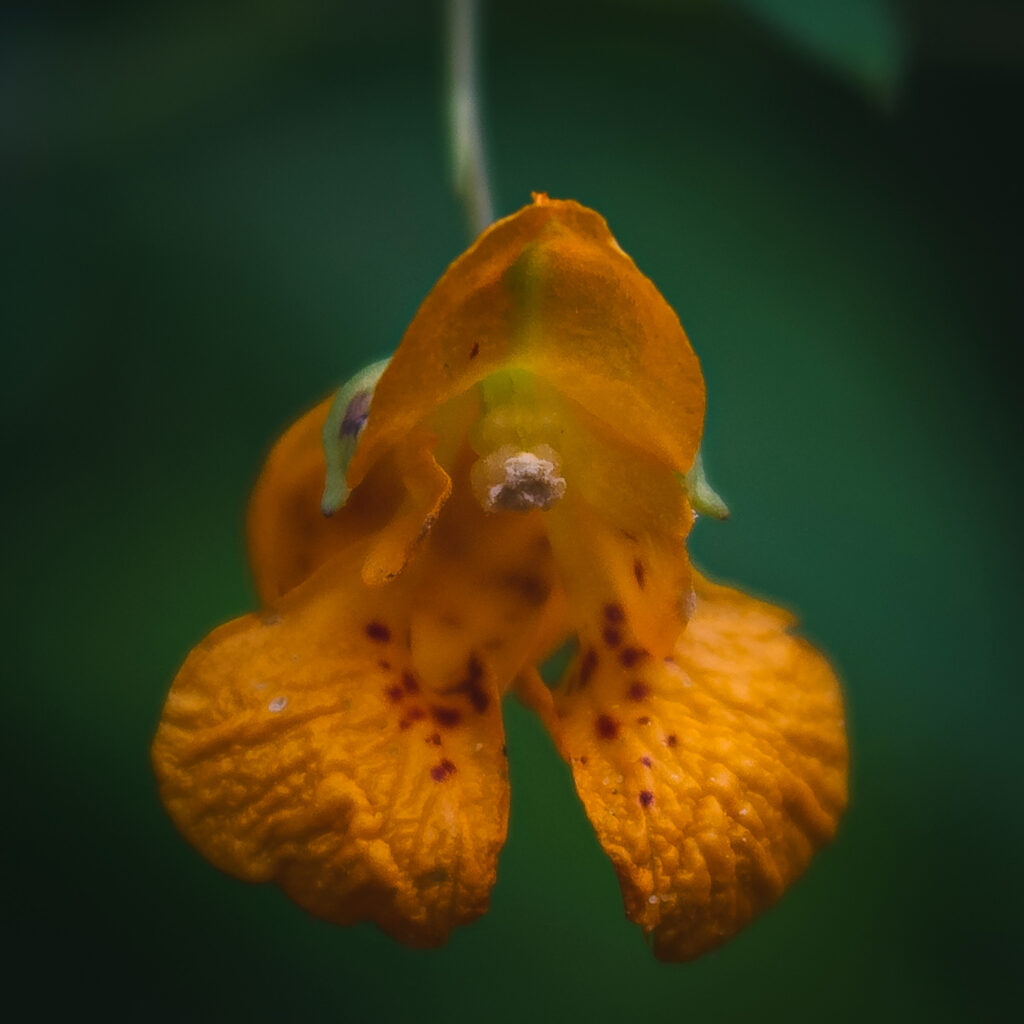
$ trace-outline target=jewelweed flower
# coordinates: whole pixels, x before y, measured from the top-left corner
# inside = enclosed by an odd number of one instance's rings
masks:
[[[291,427],[272,451],[252,497],[249,520],[250,557],[263,609],[218,628],[190,654],[172,685],[152,751],[162,798],[178,828],[216,866],[245,880],[276,883],[303,908],[337,923],[370,920],[406,944],[433,946],[486,910],[506,829],[509,800],[501,699],[511,689],[540,716],[570,767],[582,803],[621,881],[626,912],[667,960],[687,960],[723,942],[781,894],[834,831],[846,799],[847,754],[840,689],[826,659],[795,635],[790,614],[702,577],[688,563],[685,542],[694,517],[692,479],[704,417],[704,378],[676,314],[618,245],[597,212],[537,195],[533,204],[494,225],[450,267],[423,303],[387,368],[374,367],[334,404],[323,402]],[[571,638],[576,651],[558,686],[548,688],[535,667]]]

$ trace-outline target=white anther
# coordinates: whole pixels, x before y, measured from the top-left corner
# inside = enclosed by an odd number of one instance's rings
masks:
[[[476,489],[486,511],[529,511],[534,509],[547,510],[554,506],[565,493],[566,481],[560,474],[560,466],[557,454],[548,445],[538,445],[536,451],[517,451],[510,446],[504,446],[478,462],[474,469],[479,485]]]

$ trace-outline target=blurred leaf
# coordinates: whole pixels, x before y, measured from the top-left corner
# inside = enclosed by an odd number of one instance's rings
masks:
[[[900,26],[890,3],[885,0],[729,0],[736,6],[748,12],[801,49],[855,81],[877,99],[888,100],[899,83],[905,52]]]

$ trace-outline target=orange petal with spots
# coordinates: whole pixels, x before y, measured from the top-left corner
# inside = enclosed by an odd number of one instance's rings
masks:
[[[432,946],[485,909],[506,827],[508,799],[500,698],[538,646],[549,643],[560,606],[552,557],[539,516],[482,513],[465,482],[466,458],[459,473],[464,484],[441,511],[419,557],[394,582],[367,587],[362,574],[377,533],[356,540],[260,615],[246,616],[216,631],[192,652],[173,684],[152,752],[163,799],[180,830],[214,865],[249,881],[276,881],[298,904],[339,924],[371,919],[403,942]]]
[[[547,517],[552,543],[568,595],[572,618],[582,645],[594,644],[624,653],[629,649],[659,657],[668,656],[685,622],[692,578],[685,543],[694,518],[680,482],[648,453],[617,438],[597,419],[573,404],[549,395],[545,400],[563,426],[559,440],[567,484],[565,496]]]
[[[618,245],[601,216],[573,201],[539,200],[489,228],[445,273],[420,308],[377,387],[364,433],[349,469],[349,486],[359,485],[379,459],[437,408],[498,370],[513,367],[535,374],[635,445],[680,472],[689,469],[697,449],[704,414],[704,387],[699,365],[674,311]]]
[[[361,542],[366,550],[361,570],[363,582],[373,585],[385,582],[392,573],[373,568],[385,563],[388,545],[407,554],[430,533],[434,532],[413,575],[425,589],[421,601],[408,612],[411,627],[420,633],[419,651],[434,650],[434,661],[444,662],[464,647],[464,633],[450,628],[453,621],[466,625],[494,649],[500,637],[516,637],[505,646],[515,654],[502,663],[509,679],[521,666],[543,658],[563,640],[568,628],[567,598],[558,578],[543,517],[538,513],[484,513],[473,498],[467,475],[473,455],[464,445],[466,411],[453,403],[429,422],[438,430],[457,422],[446,434],[463,435],[461,448],[446,437],[439,445],[459,482],[453,497],[448,476],[430,454],[427,434],[413,434],[388,454],[334,516],[325,518],[319,510],[325,463],[319,436],[330,405],[325,401],[297,421],[274,447],[260,476],[249,509],[250,557],[262,601],[271,604],[335,555]]]
[[[358,584],[358,566],[342,559],[290,593],[274,613],[243,617],[215,631],[188,657],[170,692],[152,752],[163,800],[180,830],[218,868],[251,882],[275,881],[305,909],[340,924],[371,920],[404,943],[429,946],[442,943],[454,926],[470,921],[486,909],[506,828],[508,797],[504,743],[496,678],[479,671],[476,703],[431,692],[417,673],[396,615],[402,609]]]
[[[695,575],[695,610],[669,661],[647,657],[626,665],[620,651],[585,647],[554,698],[560,719],[558,741],[571,762],[577,789],[598,835],[620,878],[627,915],[652,937],[655,954],[665,960],[688,960],[722,943],[773,902],[804,869],[814,851],[832,837],[846,801],[847,753],[842,701],[836,677],[820,653],[789,632],[795,621],[784,611]]]
[[[457,470],[455,487],[420,555],[396,584],[413,589],[409,615],[410,641],[419,672],[442,687],[455,687],[471,652],[488,663],[504,694],[522,668],[545,654],[564,638],[567,628],[565,601],[542,513],[483,513],[468,484],[470,453],[465,453]]]

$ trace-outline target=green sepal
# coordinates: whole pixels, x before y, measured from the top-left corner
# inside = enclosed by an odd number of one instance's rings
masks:
[[[389,363],[388,358],[369,365],[351,378],[335,395],[322,431],[322,441],[326,464],[325,487],[320,508],[325,516],[330,516],[343,506],[349,494],[346,478],[348,466],[355,451],[363,423],[351,424],[352,429],[344,429],[346,416],[355,400],[366,401],[366,414],[377,383]],[[365,421],[365,412],[361,418]]]
[[[679,477],[693,509],[697,514],[721,521],[729,518],[730,512],[725,502],[709,484],[705,474],[701,453],[698,451],[691,469]]]

